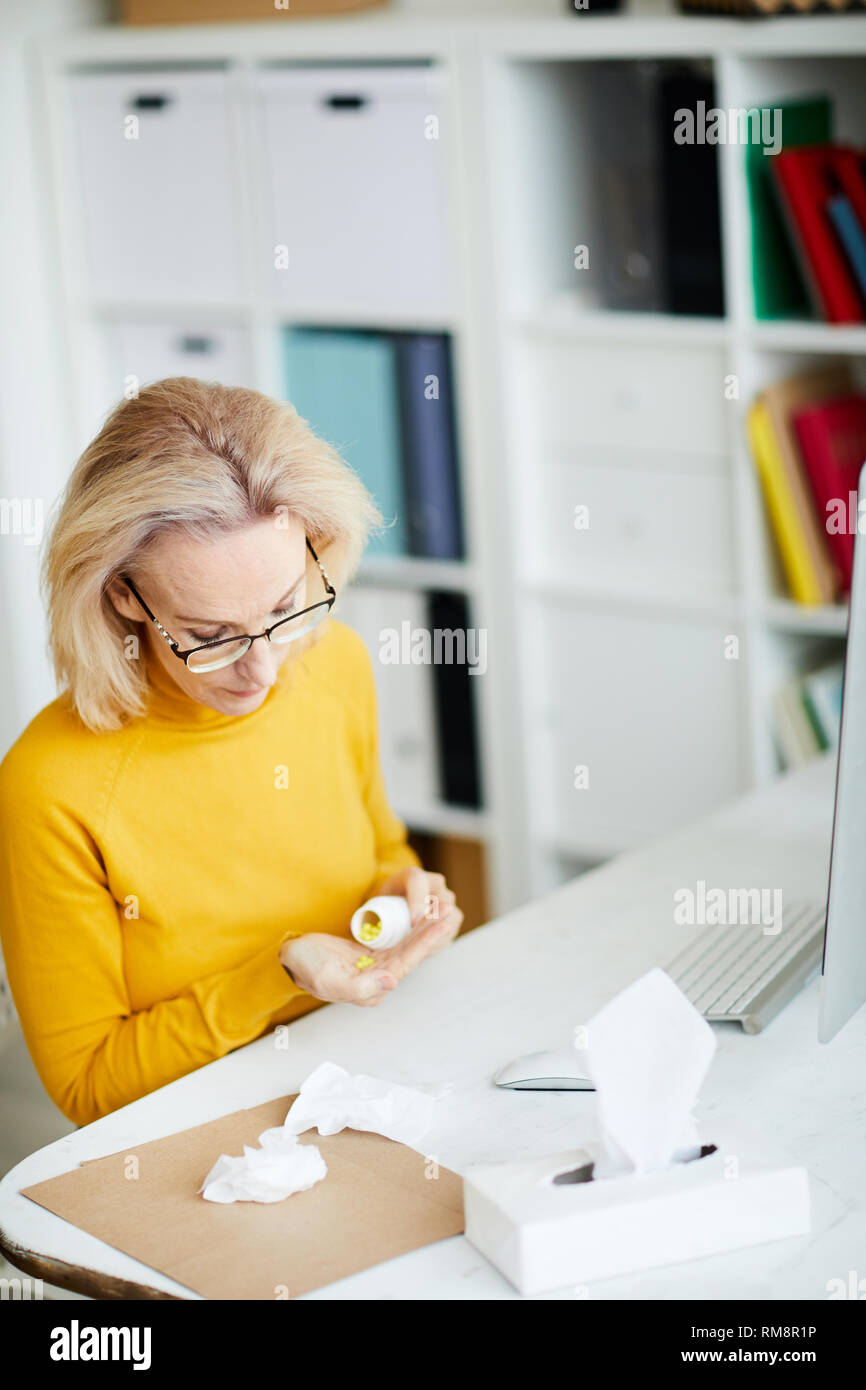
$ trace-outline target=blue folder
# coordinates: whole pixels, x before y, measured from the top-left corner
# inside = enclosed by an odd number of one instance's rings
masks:
[[[373,495],[388,528],[371,538],[368,554],[407,555],[408,531],[402,476],[399,403],[395,345],[387,337],[364,332],[291,328],[284,332],[285,395],[315,432],[336,448],[344,460],[349,463]]]
[[[448,336],[439,334],[405,334],[398,337],[398,365],[406,494],[409,528],[409,546],[414,555],[436,559],[460,559],[463,555],[451,365]]]

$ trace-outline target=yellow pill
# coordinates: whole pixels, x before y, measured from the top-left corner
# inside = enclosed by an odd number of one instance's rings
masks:
[[[377,915],[372,912],[368,912],[364,916],[362,923],[358,931],[358,935],[363,942],[368,943],[374,942],[381,935],[382,927],[381,919]]]
[[[369,956],[362,956],[356,960],[355,965],[358,970],[364,969],[374,964],[374,958]]]

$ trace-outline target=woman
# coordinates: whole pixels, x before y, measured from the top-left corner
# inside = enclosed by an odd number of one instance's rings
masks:
[[[330,1001],[377,1006],[414,967],[454,939],[463,917],[441,874],[425,874],[386,798],[379,764],[374,670],[360,638],[330,613],[381,516],[358,478],[291,408],[254,392],[180,378],[157,382],[117,408],[81,457],[69,481],[43,563],[51,649],[62,693],[31,722],[0,766],[0,939],[26,1043],[45,1088],[65,1115],[81,1126]],[[364,968],[364,952],[349,935],[349,917],[375,893],[406,895],[415,922],[411,936]]]

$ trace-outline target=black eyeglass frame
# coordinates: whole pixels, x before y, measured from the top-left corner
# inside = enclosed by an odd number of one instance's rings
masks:
[[[306,544],[321,574],[328,598],[280,620],[259,634],[246,634],[220,639],[182,651],[177,642],[165,629],[145,602],[128,576],[120,576],[174,654],[195,674],[206,674],[188,666],[188,658],[200,651],[214,651],[221,646],[248,640],[248,647],[234,659],[239,660],[258,638],[263,637],[270,641],[272,632],[288,623],[294,623],[305,614],[322,607],[325,602],[329,610],[333,605],[337,595],[311,543],[307,537]]]

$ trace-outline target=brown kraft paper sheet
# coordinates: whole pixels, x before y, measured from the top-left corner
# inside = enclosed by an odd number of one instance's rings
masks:
[[[180,1132],[83,1163],[72,1171],[21,1189],[23,1195],[71,1223],[209,1299],[282,1299],[296,1297],[464,1230],[462,1178],[416,1151],[377,1134],[347,1129],[323,1138],[313,1129],[300,1136],[300,1142],[317,1144],[329,1169],[326,1178],[311,1188],[275,1203],[241,1202],[219,1204],[204,1200],[197,1190],[221,1153],[238,1156],[266,1129],[281,1125],[296,1095],[287,1095]]]

